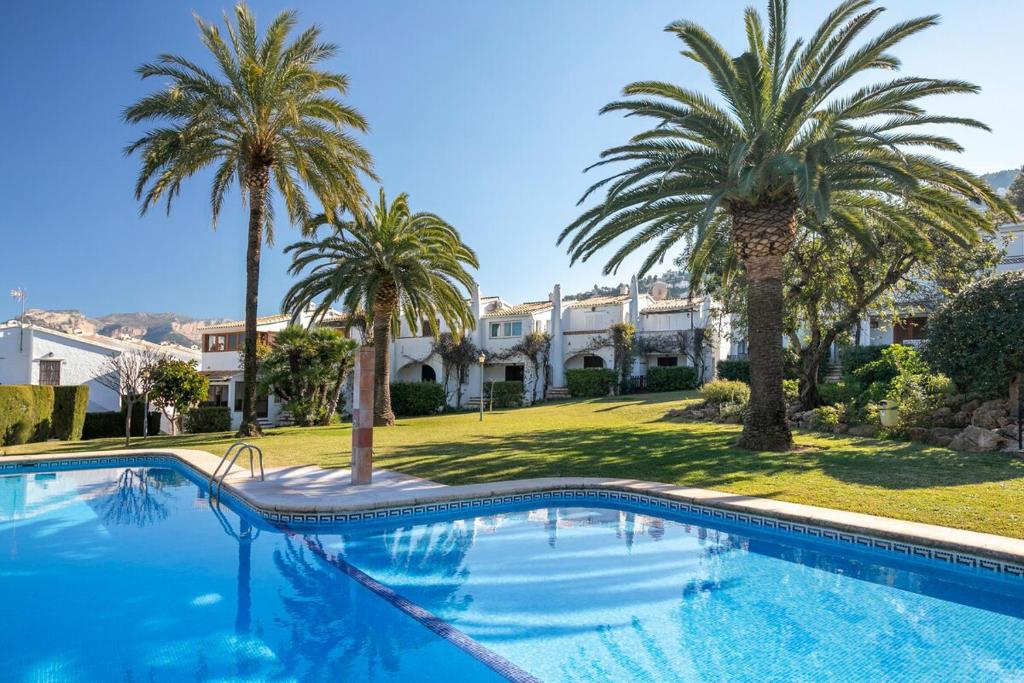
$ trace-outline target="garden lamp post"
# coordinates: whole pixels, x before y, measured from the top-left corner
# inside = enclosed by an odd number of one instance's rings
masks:
[[[481,353],[478,358],[480,368],[479,377],[479,390],[480,394],[479,409],[479,420],[483,422],[484,408],[484,398],[483,394],[484,380],[484,366],[486,359],[485,353]]]

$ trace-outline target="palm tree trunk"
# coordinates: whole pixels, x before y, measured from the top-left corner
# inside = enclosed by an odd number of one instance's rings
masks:
[[[737,445],[752,450],[786,451],[794,445],[787,419],[783,388],[784,355],[783,350],[783,258],[792,245],[796,229],[796,201],[788,201],[765,206],[740,207],[733,210],[733,242],[738,255],[745,264],[748,287],[747,309],[751,396],[742,434]]]
[[[265,221],[266,203],[269,180],[269,165],[261,165],[254,171],[249,189],[249,207],[250,211],[246,260],[245,333],[243,379],[244,383],[242,420],[238,434],[239,437],[258,437],[263,434],[257,420],[256,409],[257,371],[258,366],[257,349],[257,321],[259,280],[263,226]]]
[[[391,405],[389,374],[390,370],[389,349],[392,316],[397,305],[397,294],[382,287],[378,292],[377,299],[374,303],[374,314],[373,325],[375,364],[374,377],[374,426],[393,426],[396,420]]]

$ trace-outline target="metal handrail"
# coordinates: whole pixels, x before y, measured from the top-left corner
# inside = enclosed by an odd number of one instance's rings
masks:
[[[239,440],[230,446],[210,477],[209,483],[210,497],[215,497],[223,487],[224,480],[229,473],[239,457],[243,452],[247,452],[249,456],[250,474],[251,479],[255,477],[253,452],[257,453],[260,470],[260,480],[265,481],[265,475],[262,450],[257,446]],[[227,461],[227,466],[221,474],[221,469]],[[229,463],[228,457],[234,454]],[[216,479],[220,473],[220,480]]]

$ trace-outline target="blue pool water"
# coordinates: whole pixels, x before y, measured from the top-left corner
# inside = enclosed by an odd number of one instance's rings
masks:
[[[916,680],[1024,681],[1024,581],[842,544],[679,515],[667,520],[641,508],[515,507],[477,517],[406,522],[401,526],[353,525],[328,529],[275,529],[222,505],[219,513],[208,505],[203,484],[172,467],[135,467],[0,476],[0,681],[182,681],[186,680],[483,681],[504,679],[480,659],[482,649],[545,681],[641,681]],[[376,582],[453,626],[481,647],[472,654],[439,634],[366,587]]]

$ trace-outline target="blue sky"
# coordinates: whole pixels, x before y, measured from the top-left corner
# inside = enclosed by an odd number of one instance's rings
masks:
[[[592,179],[581,172],[603,148],[624,140],[638,124],[596,112],[631,80],[662,79],[706,89],[705,77],[678,54],[679,42],[661,29],[680,17],[700,22],[736,53],[743,49],[741,2],[578,0],[332,2],[253,2],[261,23],[283,8],[299,6],[301,24],[315,23],[343,50],[332,66],[351,75],[350,102],[364,113],[373,128],[365,140],[388,192],[409,192],[414,209],[437,212],[458,227],[482,260],[479,278],[484,292],[517,301],[544,298],[556,281],[568,292],[629,278],[603,278],[598,260],[570,268],[563,250],[555,246],[555,235],[577,214],[576,200]],[[140,219],[132,191],[138,160],[123,158],[121,149],[137,132],[120,122],[121,109],[156,85],[139,82],[133,68],[165,51],[203,58],[190,11],[214,19],[230,4],[223,2],[65,2],[42,1],[7,3],[0,29],[0,82],[4,94],[0,117],[4,140],[0,173],[0,320],[13,316],[17,309],[5,292],[16,285],[30,290],[30,307],[79,309],[89,314],[141,310],[172,310],[196,316],[241,316],[243,294],[245,218],[236,195],[229,202],[216,233],[210,229],[207,176],[198,176],[184,191],[169,217],[160,209]],[[983,86],[982,95],[936,101],[934,111],[982,118],[995,132],[957,132],[966,150],[956,161],[978,173],[1014,167],[1024,162],[1019,126],[1023,68],[1018,46],[1024,3],[892,0],[882,23],[934,12],[944,15],[941,26],[909,40],[898,52],[907,74],[964,78]],[[296,234],[282,221],[276,245],[264,253],[260,311],[275,312],[289,283],[282,249]],[[791,34],[808,35],[827,7],[816,0],[793,1]]]

